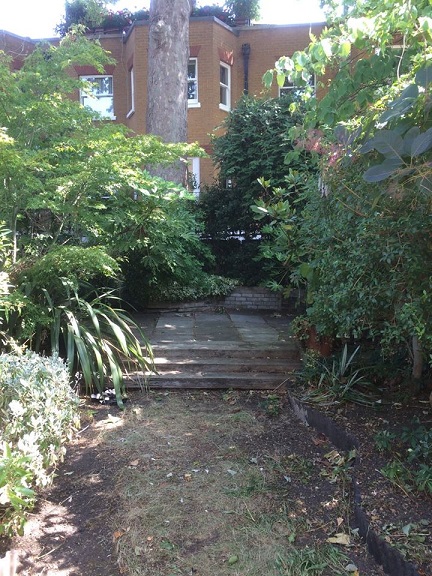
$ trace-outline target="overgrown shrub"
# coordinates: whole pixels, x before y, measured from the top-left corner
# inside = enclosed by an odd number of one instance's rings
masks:
[[[177,282],[172,282],[165,284],[159,284],[152,289],[149,293],[150,301],[157,302],[177,302],[192,301],[205,298],[218,297],[225,296],[231,292],[238,283],[235,280],[202,272],[186,284],[182,284]]]
[[[0,355],[0,437],[3,453],[0,459],[0,535],[9,535],[22,532],[27,512],[33,507],[35,500],[35,488],[47,486],[52,482],[57,464],[63,459],[65,452],[65,442],[69,440],[79,424],[78,409],[78,398],[70,386],[68,369],[64,362],[56,357],[42,357],[32,352],[28,352],[21,356],[6,354]]]
[[[65,286],[76,289],[83,283],[98,287],[105,287],[119,285],[119,277],[121,273],[119,264],[101,247],[63,246],[56,246],[36,261],[21,259],[13,278],[18,286],[28,282],[32,287],[33,292],[40,292],[48,288],[51,297],[56,302],[65,298]]]
[[[224,134],[213,139],[214,152],[213,156],[219,171],[218,181],[203,191],[199,204],[202,211],[206,234],[214,238],[225,238],[234,234],[239,234],[248,239],[260,235],[264,222],[258,223],[254,218],[251,206],[259,199],[267,200],[269,189],[280,187],[284,188],[287,184],[286,177],[289,171],[285,159],[288,152],[293,150],[293,144],[288,138],[288,131],[302,118],[299,113],[292,114],[290,110],[291,98],[261,99],[248,96],[244,96],[226,118],[223,124],[225,130]],[[300,154],[289,162],[292,169],[308,170],[310,167],[309,154]],[[258,179],[263,179],[267,184],[263,187]]]
[[[236,280],[243,286],[257,286],[267,278],[263,270],[262,262],[258,261],[258,256],[260,244],[260,240],[247,240],[241,241],[235,238],[230,238],[226,240],[203,240],[210,248],[214,257],[214,262],[209,265],[206,270],[214,274],[224,276]]]

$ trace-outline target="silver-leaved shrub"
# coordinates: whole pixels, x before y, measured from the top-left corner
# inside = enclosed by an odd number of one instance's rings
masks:
[[[79,398],[71,388],[68,369],[64,361],[56,357],[42,357],[30,351],[22,355],[0,354],[0,441],[1,445],[0,460],[0,535],[10,535],[16,533],[22,533],[26,514],[33,506],[35,501],[35,488],[47,486],[52,482],[57,464],[63,459],[65,452],[65,444],[72,436],[79,424],[78,410]]]

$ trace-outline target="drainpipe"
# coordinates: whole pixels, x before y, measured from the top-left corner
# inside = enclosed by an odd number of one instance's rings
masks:
[[[244,64],[244,88],[243,93],[248,95],[249,91],[248,81],[249,73],[249,59],[251,48],[249,43],[245,43],[247,44],[242,44],[243,66]]]

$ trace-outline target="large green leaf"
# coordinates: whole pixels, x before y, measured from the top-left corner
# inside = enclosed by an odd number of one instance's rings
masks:
[[[386,156],[389,156],[390,158],[399,157],[403,154],[403,139],[400,134],[392,130],[381,130],[374,136],[373,141],[373,146],[377,151]]]
[[[411,145],[411,156],[416,157],[422,154],[428,150],[432,147],[432,127],[425,132],[417,136],[414,140]]]
[[[432,81],[432,64],[428,64],[419,70],[416,74],[415,78],[416,84],[425,88],[427,88]]]
[[[402,160],[398,161],[397,159],[391,159],[389,160],[385,160],[382,164],[374,166],[370,168],[364,173],[363,177],[366,181],[371,183],[376,182],[382,181],[395,174],[397,171],[403,164]]]

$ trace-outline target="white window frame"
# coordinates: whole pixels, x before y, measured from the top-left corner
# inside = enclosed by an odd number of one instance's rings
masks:
[[[80,76],[80,80],[89,83],[88,89],[80,88],[80,101],[82,105],[100,114],[102,118],[115,120],[114,109],[113,75],[96,75],[90,75]],[[107,78],[111,78],[111,92],[109,92],[99,95],[92,89],[91,83],[100,79],[104,79]],[[99,106],[92,106],[91,103],[102,100],[106,100],[110,102],[112,111],[106,114],[100,111]]]
[[[188,108],[197,108],[202,106],[199,101],[198,82],[198,58],[194,57],[190,57],[188,63]],[[195,88],[194,92],[195,96],[194,98],[189,98],[189,86],[192,82]],[[195,73],[194,77],[189,77],[189,66],[193,63],[195,67]]]
[[[129,94],[128,94],[130,105],[130,109],[127,114],[125,118],[129,118],[134,114],[135,110],[135,82],[134,69],[132,65],[128,70],[128,88]]]
[[[289,81],[286,77],[283,87],[279,87],[279,97],[295,92],[298,94],[300,94],[306,90],[306,86],[299,86]],[[316,93],[316,75],[312,74],[309,82],[309,86],[313,88],[313,95],[317,94]]]
[[[190,184],[193,184],[193,189],[191,185],[191,191],[194,195],[197,200],[200,195],[200,157],[188,157],[188,180]]]
[[[231,66],[223,62],[220,62],[219,76],[220,92],[220,99],[219,108],[226,111],[231,111]],[[221,73],[222,69],[227,70],[227,83],[222,82]]]

